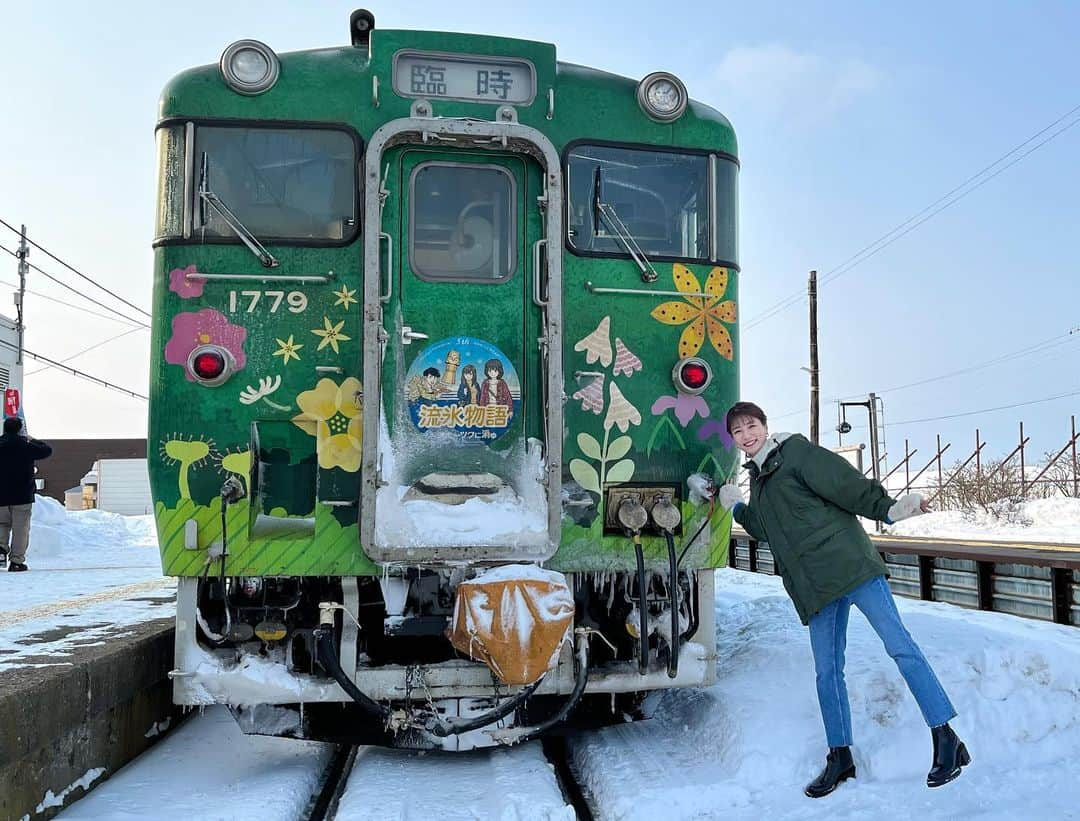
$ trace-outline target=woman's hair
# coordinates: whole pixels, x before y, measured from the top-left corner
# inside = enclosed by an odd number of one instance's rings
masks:
[[[763,410],[757,405],[751,402],[738,402],[727,412],[725,420],[727,431],[730,435],[734,421],[741,417],[749,417],[759,420],[763,426],[767,424],[767,419]]]
[[[476,382],[477,374],[475,367],[471,364],[468,364],[463,367],[462,372],[462,382],[465,383],[465,377],[471,373],[473,380],[474,384]]]
[[[487,361],[484,366],[484,372],[486,376],[489,370],[496,370],[499,378],[504,377],[504,368],[502,363],[498,358],[494,358]]]

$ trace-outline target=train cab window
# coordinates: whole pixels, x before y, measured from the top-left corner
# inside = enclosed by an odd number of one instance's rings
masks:
[[[156,133],[158,154],[158,186],[157,209],[155,238],[180,237],[183,230],[183,209],[185,147],[184,126],[178,124],[159,128]]]
[[[709,155],[608,146],[578,145],[568,153],[568,227],[570,247],[577,252],[622,256],[629,255],[628,246],[635,244],[648,256],[693,260],[710,259],[709,178]]]
[[[304,241],[345,241],[355,234],[357,223],[357,150],[353,137],[345,131],[328,129],[221,127],[200,126],[196,129],[194,150],[195,226],[197,236],[236,239],[236,232],[217,209],[204,207],[197,190],[210,190],[251,234],[260,239]]]
[[[497,282],[507,280],[515,271],[516,229],[515,182],[508,170],[497,165],[470,165],[432,162],[420,165],[413,171],[410,184],[409,262],[413,272],[422,279],[442,281]]]
[[[738,234],[738,165],[734,160],[717,155],[715,165],[716,212],[713,220],[715,227],[715,251],[713,259],[722,264],[738,269],[739,265]]]

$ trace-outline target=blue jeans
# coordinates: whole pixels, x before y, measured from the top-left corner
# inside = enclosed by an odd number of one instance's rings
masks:
[[[851,604],[859,608],[882,641],[888,653],[895,662],[917,702],[928,726],[936,727],[955,717],[956,712],[938,679],[919,648],[903,624],[884,576],[877,576],[825,607],[811,618],[809,623],[810,637],[815,662],[817,692],[829,747],[849,746],[852,742],[851,715],[844,675],[846,636]]]

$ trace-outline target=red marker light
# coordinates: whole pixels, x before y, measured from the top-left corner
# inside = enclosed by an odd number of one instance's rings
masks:
[[[682,380],[686,386],[692,389],[696,389],[703,388],[708,383],[709,375],[706,368],[696,363],[688,363],[683,366],[681,370]]]
[[[200,382],[208,386],[215,386],[225,381],[233,370],[231,358],[225,350],[217,346],[204,346],[193,351],[188,361],[188,366],[193,376]]]
[[[710,383],[712,378],[711,368],[705,361],[697,357],[691,357],[679,361],[671,373],[675,386],[682,394],[696,395],[702,393]]]

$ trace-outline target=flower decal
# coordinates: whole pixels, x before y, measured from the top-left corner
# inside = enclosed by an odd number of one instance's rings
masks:
[[[651,409],[652,415],[660,415],[669,409],[674,408],[676,416],[683,428],[687,427],[696,414],[704,418],[708,416],[709,410],[707,403],[701,396],[678,393],[676,396],[660,396],[653,404]]]
[[[597,415],[602,413],[604,404],[603,389],[605,378],[604,373],[590,379],[586,384],[572,395],[573,399],[581,400],[583,410],[588,410]]]
[[[339,342],[349,340],[352,338],[340,332],[345,324],[344,319],[335,325],[331,325],[330,319],[324,316],[324,329],[315,329],[310,332],[322,338],[316,350],[320,351],[329,345],[333,350],[335,354],[340,354],[339,346]]]
[[[195,348],[202,345],[213,344],[223,347],[231,353],[236,364],[236,370],[242,369],[247,361],[243,346],[247,333],[244,327],[230,323],[223,313],[213,309],[207,308],[196,312],[186,312],[175,315],[172,322],[172,335],[165,347],[165,358],[168,363],[184,367],[188,381],[194,381],[195,377],[187,368],[188,357]]]
[[[324,469],[339,468],[348,472],[358,472],[361,461],[362,427],[360,396],[362,388],[359,380],[350,376],[339,385],[329,378],[322,378],[312,390],[304,391],[295,400],[301,412],[291,420],[300,428],[311,434],[313,422],[316,439],[319,466]]]
[[[282,356],[282,365],[287,365],[291,358],[300,361],[298,351],[305,346],[294,341],[294,337],[290,334],[287,340],[283,340],[279,338],[274,338],[279,346],[278,350],[273,352],[272,356]]]
[[[621,432],[626,433],[630,425],[638,425],[642,422],[640,413],[624,396],[614,381],[609,384],[609,391],[610,401],[607,414],[604,421],[604,431],[610,431],[612,427],[617,425]]]
[[[729,449],[733,447],[734,441],[728,432],[724,421],[713,419],[709,419],[704,422],[699,430],[697,435],[699,440],[704,441],[713,436],[717,436],[725,448]]]
[[[687,325],[680,337],[678,351],[680,359],[699,353],[706,337],[721,356],[733,361],[733,345],[730,333],[724,324],[734,324],[738,315],[735,300],[720,301],[726,290],[729,274],[727,268],[715,267],[709,273],[704,288],[707,297],[690,296],[702,290],[694,273],[684,265],[674,264],[673,277],[677,290],[685,295],[682,302],[676,301],[664,302],[652,310],[651,316],[660,322],[671,325]]]
[[[180,298],[185,299],[202,296],[205,284],[205,280],[198,278],[189,281],[188,275],[197,273],[196,265],[190,265],[185,268],[177,268],[172,270],[169,275],[169,290],[177,294]]]
[[[629,378],[634,372],[642,370],[643,366],[641,359],[627,348],[621,339],[617,337],[615,341],[615,353],[613,375],[625,374]]]
[[[338,299],[334,302],[335,306],[343,306],[347,312],[350,304],[357,304],[359,300],[355,299],[356,289],[349,290],[346,285],[342,285],[341,291],[332,292]]]
[[[612,350],[610,338],[610,316],[605,316],[594,331],[574,345],[574,351],[585,352],[587,364],[593,364],[599,360],[602,366],[606,368],[612,361]]]

